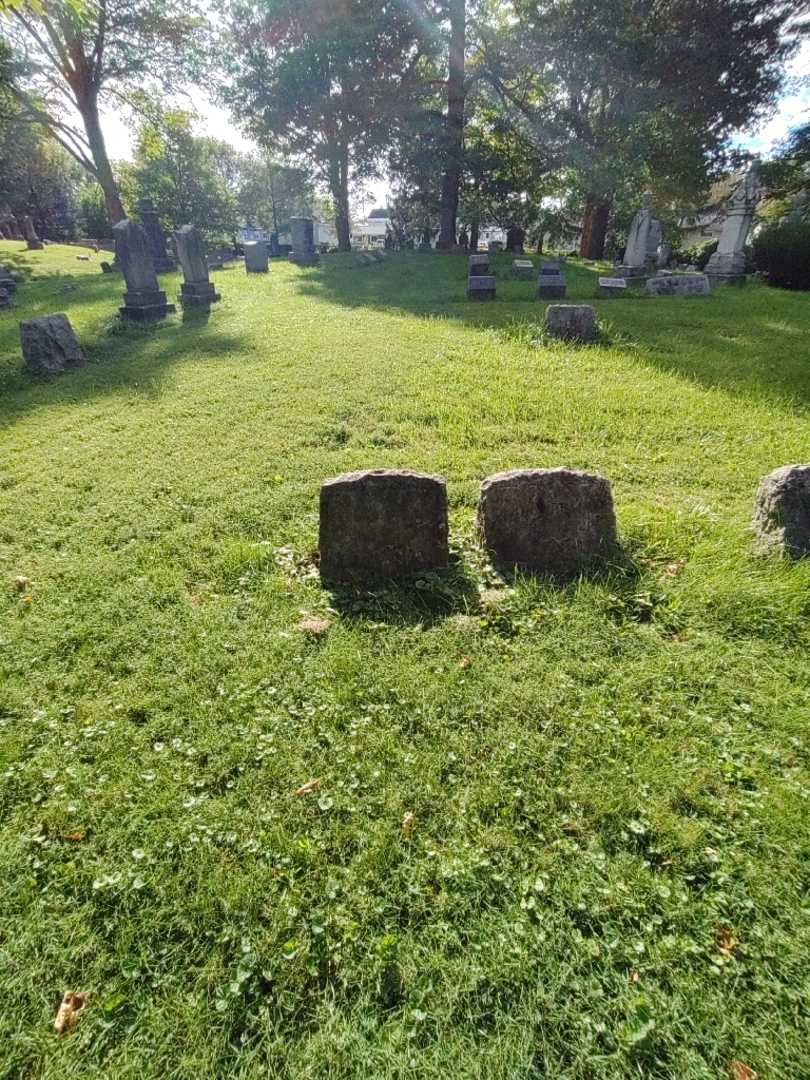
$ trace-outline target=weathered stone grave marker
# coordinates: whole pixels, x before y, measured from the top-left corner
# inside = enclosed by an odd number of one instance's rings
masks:
[[[259,241],[244,244],[245,267],[246,273],[267,273],[269,264],[267,247],[266,243]]]
[[[31,372],[37,374],[53,374],[62,372],[66,366],[78,365],[84,361],[84,355],[69,321],[66,315],[60,313],[20,322],[20,331],[22,351],[25,367]]]
[[[566,295],[566,282],[562,270],[561,263],[557,260],[549,260],[541,264],[541,271],[538,279],[536,295],[536,299],[564,299]]]
[[[596,312],[592,306],[584,305],[550,305],[546,311],[546,328],[550,336],[564,340],[588,342],[592,341],[596,333]]]
[[[485,543],[497,565],[547,574],[560,580],[569,580],[595,564],[609,560],[617,553],[618,545],[613,501],[609,481],[597,475],[563,468],[512,470],[489,476],[481,485],[478,513],[478,523]]]
[[[295,217],[290,219],[290,225],[292,241],[292,251],[289,257],[291,261],[300,266],[312,266],[318,263],[319,257],[315,247],[314,234],[314,220],[306,217]]]
[[[447,567],[449,557],[446,483],[442,478],[408,471],[380,469],[351,473],[325,481],[320,492],[320,530],[319,543],[321,576],[325,582],[364,584]]]
[[[646,288],[649,295],[656,296],[683,295],[709,295],[711,291],[710,280],[706,274],[697,273],[693,274],[679,274],[661,275],[647,279]]]
[[[512,265],[513,276],[518,279],[525,280],[531,280],[534,275],[534,263],[528,259],[514,259]]]
[[[124,305],[119,309],[122,319],[142,322],[159,320],[176,310],[174,305],[167,303],[165,292],[160,289],[153,263],[150,243],[144,228],[133,220],[125,219],[113,227],[116,259],[123,273],[127,290],[124,294]]]
[[[642,205],[632,222],[622,264],[614,268],[613,277],[641,279],[647,277],[657,267],[657,251],[661,242],[662,230],[660,221],[654,217],[652,210],[653,194],[646,191],[642,197]]]
[[[754,528],[760,550],[776,550],[788,559],[797,559],[810,555],[810,464],[787,465],[776,470],[762,479],[756,498]]]
[[[622,278],[600,277],[598,281],[600,296],[605,297],[623,297],[629,294],[628,281]]]
[[[138,213],[142,227],[147,237],[154,267],[156,273],[170,272],[176,268],[175,262],[168,253],[165,233],[159,219],[158,213],[152,201],[145,198],[138,201]]]
[[[16,293],[17,285],[16,281],[5,266],[0,263],[0,288],[4,289],[6,292],[12,295]]]
[[[743,284],[746,279],[746,263],[745,248],[762,188],[757,165],[753,165],[747,174],[737,185],[731,195],[717,250],[710,258],[706,268],[707,276],[716,283]]]
[[[182,303],[194,305],[208,305],[219,300],[220,295],[210,281],[204,241],[200,232],[192,225],[184,225],[175,233],[175,243],[184,278],[180,298]]]

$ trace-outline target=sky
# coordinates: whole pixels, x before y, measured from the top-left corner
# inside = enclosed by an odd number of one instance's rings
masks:
[[[732,138],[733,144],[766,158],[790,129],[801,122],[810,120],[810,41],[806,41],[787,69],[793,83],[780,101],[776,114],[757,129],[736,132]],[[195,106],[201,115],[196,133],[207,135],[229,143],[241,151],[256,150],[255,144],[248,140],[231,121],[226,111],[212,103],[195,97]],[[133,143],[132,130],[118,111],[102,113],[102,124],[109,154],[114,159],[131,160]],[[389,187],[385,180],[368,185],[370,198],[363,204],[365,210],[370,211],[373,203],[379,206],[385,206]]]

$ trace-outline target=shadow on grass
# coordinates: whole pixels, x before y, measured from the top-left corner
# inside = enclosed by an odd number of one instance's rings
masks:
[[[401,625],[433,626],[454,614],[474,614],[480,605],[478,584],[468,573],[463,562],[455,557],[447,570],[425,573],[406,580],[383,582],[373,589],[347,588],[324,584],[331,597],[331,605],[343,618],[355,621]]]
[[[632,345],[633,360],[713,389],[717,387],[737,395],[776,398],[783,404],[803,408],[810,403],[810,371],[804,344],[810,331],[810,301],[807,294],[786,292],[753,281],[746,286],[720,286],[709,297],[649,297],[642,291],[618,300],[598,298],[598,278],[606,268],[569,257],[565,267],[568,288],[567,303],[593,303],[601,321],[610,325],[608,344],[620,350]],[[343,306],[450,320],[477,329],[496,329],[531,343],[533,326],[542,327],[547,303],[534,300],[534,282],[511,277],[511,255],[498,254],[491,261],[497,276],[498,297],[494,302],[475,303],[465,300],[467,263],[465,255],[407,252],[390,255],[385,263],[355,268],[350,255],[327,256],[318,267],[301,272],[297,289],[305,297]],[[537,268],[542,257],[532,256]],[[541,333],[534,344],[542,345]]]

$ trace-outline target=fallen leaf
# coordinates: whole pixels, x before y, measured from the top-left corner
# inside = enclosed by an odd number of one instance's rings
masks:
[[[319,789],[323,783],[323,778],[317,778],[309,781],[298,788],[295,792],[296,796],[303,796],[311,793]]]
[[[404,837],[409,840],[411,839],[415,822],[415,816],[413,812],[409,812],[405,814],[402,823],[402,832]]]
[[[458,662],[458,667],[464,670],[470,667],[471,663],[470,657],[465,655],[460,658]]]
[[[722,925],[715,928],[715,943],[718,951],[727,956],[730,956],[739,944],[739,940],[734,935],[731,929],[726,926]]]
[[[729,1063],[729,1070],[732,1080],[757,1080],[757,1074],[748,1066],[742,1062],[736,1060]]]
[[[22,576],[17,576],[14,581],[15,588],[20,592],[25,592],[31,587],[31,581],[28,577]]]
[[[297,629],[303,633],[312,636],[322,636],[328,632],[330,625],[329,620],[315,616],[307,616],[298,623]]]
[[[637,969],[631,968],[629,972],[629,979],[630,983],[635,984],[640,983],[640,974]]]
[[[86,1007],[89,999],[89,994],[85,992],[65,991],[54,1024],[54,1030],[61,1035],[72,1029],[76,1024],[80,1016]]]
[[[676,577],[686,565],[686,559],[679,559],[667,565],[664,571],[664,575],[671,578]]]
[[[66,835],[65,839],[72,842],[79,842],[84,840],[86,836],[86,829],[79,829]]]

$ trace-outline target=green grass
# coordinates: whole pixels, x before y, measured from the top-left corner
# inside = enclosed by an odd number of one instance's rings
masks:
[[[268,276],[215,273],[223,299],[206,322],[172,318],[157,329],[121,328],[114,318],[123,283],[55,245],[37,254],[0,242],[0,259],[27,273],[14,309],[0,313],[0,866],[0,1076],[14,1078],[475,1078],[479,1080],[726,1080],[732,1060],[744,1062],[764,1080],[810,1077],[809,566],[753,557],[749,521],[758,478],[777,466],[810,458],[809,297],[754,286],[703,297],[596,301],[606,331],[597,347],[544,345],[531,284],[506,280],[508,258],[498,258],[499,301],[482,306],[465,303],[463,259],[410,253],[365,270],[336,255],[311,271],[274,263]],[[447,476],[455,563],[451,572],[366,595],[324,593],[311,567],[322,478],[366,466],[406,466]],[[501,468],[563,465],[595,470],[611,478],[628,566],[560,590],[529,578],[507,585],[490,569],[474,535],[479,480]],[[87,350],[88,364],[53,381],[35,381],[20,370],[17,318],[66,310]],[[72,1033],[60,1039],[51,1026],[63,990],[90,990],[92,1002]],[[568,265],[571,296],[594,297],[596,267]],[[297,627],[305,613],[329,618],[328,633],[308,638]],[[312,795],[293,794],[313,777],[324,781]],[[400,829],[407,812],[416,816],[411,840]]]

